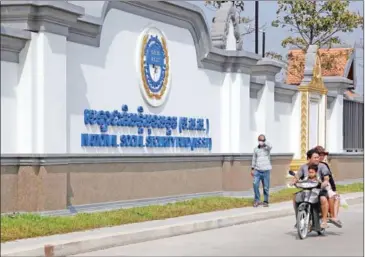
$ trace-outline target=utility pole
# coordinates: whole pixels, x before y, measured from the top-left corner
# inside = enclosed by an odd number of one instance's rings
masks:
[[[265,48],[266,38],[266,34],[264,30],[262,33],[262,41],[263,39],[262,46],[262,56],[264,59],[265,55]]]
[[[259,52],[259,1],[255,1],[255,53],[258,54]]]

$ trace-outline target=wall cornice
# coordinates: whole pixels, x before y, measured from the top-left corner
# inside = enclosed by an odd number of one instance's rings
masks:
[[[348,79],[344,77],[337,76],[335,77],[323,77],[323,80],[325,85],[329,92],[331,92],[341,95],[349,88],[353,86],[353,81]]]
[[[275,76],[285,67],[284,63],[283,63],[279,61],[267,58],[262,58],[264,59],[259,60],[256,65],[252,68],[252,75],[262,77],[266,79],[271,81],[275,81]]]
[[[31,37],[31,33],[28,31],[18,30],[20,29],[9,28],[2,26],[1,27],[1,60],[3,61],[19,63],[19,55],[20,51],[24,48],[27,42]]]
[[[189,30],[193,38],[196,50],[197,59],[199,68],[209,69],[224,72],[235,72],[250,73],[251,68],[262,58],[254,53],[229,51],[213,48],[209,31],[205,17],[201,9],[194,5],[186,2],[152,1],[105,1],[102,9],[100,18],[92,16],[86,15],[84,8],[67,2],[55,1],[1,1],[1,23],[9,27],[15,27],[19,29],[37,32],[42,31],[66,36],[68,41],[96,47],[100,46],[100,37],[103,27],[104,21],[110,10],[115,9],[141,16]]]
[[[299,92],[297,86],[289,85],[278,82],[275,82],[274,93],[275,101],[292,103],[293,96]],[[251,76],[251,78],[250,83],[251,81],[250,90],[250,97],[253,98],[257,98],[258,92],[263,88],[265,84],[266,78],[265,76]]]
[[[84,8],[64,1],[1,1],[1,24],[6,26],[34,32],[48,32],[65,36],[68,36],[68,28],[74,26],[80,16],[84,15]]]

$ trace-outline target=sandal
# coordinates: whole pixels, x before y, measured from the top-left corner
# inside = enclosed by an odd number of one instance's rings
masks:
[[[328,228],[328,224],[326,223],[321,223],[321,229],[325,229]]]
[[[340,220],[330,219],[330,222],[336,226],[336,227],[341,228],[342,228],[342,222]]]

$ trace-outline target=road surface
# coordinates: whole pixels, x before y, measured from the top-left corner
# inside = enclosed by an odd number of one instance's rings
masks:
[[[294,217],[287,217],[258,222],[244,225],[235,226],[191,234],[141,243],[76,255],[77,256],[364,256],[363,217],[363,204],[350,206],[348,210],[341,209],[341,217],[344,227],[341,229],[337,228],[332,225],[327,231],[325,236],[317,236],[317,233],[312,233],[304,240],[297,239],[297,233],[293,226],[295,222]]]

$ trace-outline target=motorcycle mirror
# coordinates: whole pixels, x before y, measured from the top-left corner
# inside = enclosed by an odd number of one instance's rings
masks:
[[[295,176],[295,172],[291,170],[290,169],[289,173],[291,176]]]

